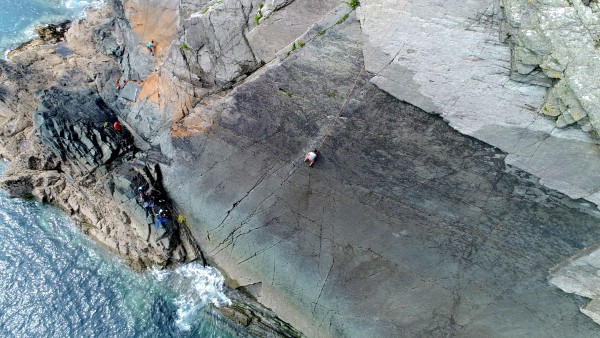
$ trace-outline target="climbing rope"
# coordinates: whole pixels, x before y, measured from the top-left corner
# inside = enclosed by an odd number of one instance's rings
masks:
[[[148,21],[148,7],[150,0],[147,0],[143,2],[145,2],[145,6],[143,11],[144,13],[144,28],[141,37],[143,39],[145,39],[145,35]],[[146,43],[145,40],[143,40],[144,45]]]
[[[341,115],[348,102],[350,97],[354,91],[363,72],[365,71],[367,62],[371,59],[374,53],[380,46],[384,39],[389,33],[407,4],[410,1],[406,0],[403,5],[399,8],[397,13],[389,26],[385,32],[381,37],[378,42],[375,48],[372,49],[369,55],[365,59],[361,68],[357,75],[351,88],[348,92],[343,102],[343,103],[326,133],[318,147],[315,149],[320,150],[324,144]]]

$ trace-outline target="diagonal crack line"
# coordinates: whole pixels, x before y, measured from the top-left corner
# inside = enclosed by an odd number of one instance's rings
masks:
[[[215,255],[218,254],[231,244],[231,249],[233,249],[235,245],[237,239],[259,229],[267,227],[271,225],[275,221],[280,220],[276,217],[273,218],[261,226],[256,227],[248,230],[242,233],[237,232],[243,228],[243,226],[237,227],[232,231],[229,234],[221,243],[217,245],[218,251],[214,252]],[[220,247],[224,245],[224,247]]]
[[[232,207],[227,211],[225,216],[218,226],[217,226],[209,231],[213,231],[221,227],[224,223],[229,217],[232,211],[247,197],[270,175],[266,174],[262,174],[259,178],[251,188],[240,199],[233,203]]]
[[[288,164],[284,164],[271,172],[263,174],[260,177],[254,185],[246,194],[233,204],[231,208],[227,211],[225,216],[218,226],[217,226],[209,231],[213,231],[221,227],[228,218],[233,210],[247,197],[261,184],[268,178],[273,176]],[[274,190],[258,204],[254,211],[248,216],[244,220],[241,224],[244,225],[256,214],[257,210],[264,202],[270,198],[281,189],[286,182],[290,179],[294,172],[292,172],[281,181],[280,187]]]
[[[282,239],[281,239],[275,243],[256,252],[247,258],[237,263],[240,264],[244,263],[247,261],[258,256],[259,255],[274,247],[278,245],[282,242],[288,238],[284,238]]]
[[[315,315],[316,309],[326,284],[327,284],[328,280],[334,265],[335,265],[335,257],[332,257],[332,262],[331,264],[328,272],[321,288],[318,295],[313,308],[313,316]]]

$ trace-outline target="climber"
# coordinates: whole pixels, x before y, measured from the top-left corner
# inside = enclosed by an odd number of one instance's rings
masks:
[[[113,124],[113,129],[118,132],[121,131],[121,126],[122,126],[120,122],[116,121]]]
[[[309,165],[311,168],[314,164],[317,156],[317,149],[315,149],[312,151],[307,153],[304,159],[304,162],[309,161]]]
[[[120,92],[121,88],[121,84],[120,84],[119,80],[117,80],[115,88],[115,96],[118,96]]]
[[[170,214],[168,210],[164,209],[160,209],[159,212],[159,216],[163,218],[169,218]]]
[[[156,46],[155,42],[153,41],[155,40],[151,40],[147,45],[147,47],[151,55],[154,56],[154,50]]]
[[[141,202],[146,202],[147,200],[146,196],[147,196],[145,187],[143,186],[139,186],[137,189],[137,193],[139,198]]]
[[[147,217],[154,214],[153,213],[154,201],[150,199],[149,200],[145,200],[143,203],[143,208],[144,208],[146,213],[146,217]]]
[[[168,211],[164,210],[165,209],[160,209],[158,214],[155,216],[157,216],[155,222],[155,227],[158,231],[158,228],[168,220]]]

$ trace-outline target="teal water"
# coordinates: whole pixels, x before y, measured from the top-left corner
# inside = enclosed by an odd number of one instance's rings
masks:
[[[69,218],[55,208],[35,202],[10,199],[0,190],[0,318],[0,337],[232,337],[232,331],[214,312],[211,304],[220,305],[229,302],[222,292],[223,278],[216,270],[196,264],[188,264],[169,271],[149,271],[140,274],[132,271],[113,254],[107,251],[81,233]],[[0,0],[0,52],[15,47],[31,38],[35,25],[82,17],[85,6],[97,6],[102,2],[94,0]],[[4,165],[0,162],[0,173]]]
[[[14,48],[35,36],[33,30],[36,25],[57,22],[62,20],[79,18],[83,17],[84,9],[89,6],[99,6],[103,0],[0,0],[0,49],[3,57],[7,50]]]
[[[216,270],[192,263],[170,271],[150,271],[140,274],[132,271],[112,254],[97,245],[79,231],[67,217],[53,207],[34,202],[6,198],[5,193],[0,193],[0,291],[0,336],[7,337],[225,337],[233,335],[212,311],[210,304],[225,304],[229,302],[222,292],[223,278]]]

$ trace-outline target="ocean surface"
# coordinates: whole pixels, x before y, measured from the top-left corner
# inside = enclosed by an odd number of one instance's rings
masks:
[[[223,278],[215,269],[202,267],[194,262],[169,271],[150,270],[140,274],[132,271],[120,259],[85,236],[65,215],[55,208],[32,201],[10,199],[0,190],[0,318],[0,337],[232,337],[236,334],[215,314],[211,304],[220,305],[230,302],[222,293]],[[33,29],[36,25],[83,17],[85,6],[98,6],[102,1],[88,0],[0,0],[0,51],[4,52],[34,37]],[[5,165],[0,162],[0,173]]]
[[[222,293],[223,278],[214,268],[205,268],[200,264],[192,263],[167,271],[150,270],[143,273],[135,273],[113,254],[104,249],[84,235],[72,224],[69,218],[53,207],[35,202],[7,198],[4,192],[0,192],[0,325],[0,337],[234,337],[233,331],[213,312],[212,304],[221,305],[230,302]]]
[[[7,50],[12,49],[35,36],[33,30],[37,25],[58,22],[67,19],[83,18],[85,8],[91,6],[98,6],[102,4],[102,0],[0,0],[0,45],[1,57],[4,57]]]

